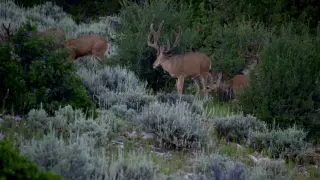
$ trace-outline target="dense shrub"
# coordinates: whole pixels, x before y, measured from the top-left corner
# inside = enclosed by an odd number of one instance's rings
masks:
[[[7,111],[12,109],[17,113],[27,113],[30,109],[39,107],[41,102],[46,111],[51,114],[61,105],[71,104],[74,107],[81,108],[85,111],[93,112],[95,108],[95,105],[90,98],[89,98],[80,78],[76,74],[76,67],[70,59],[66,49],[59,49],[55,50],[50,49],[53,42],[35,39],[30,37],[36,32],[36,27],[31,25],[28,21],[18,30],[18,32],[13,38],[14,49],[10,49],[11,45],[1,45],[1,49],[5,55],[1,57],[1,65],[0,73],[5,75],[9,69],[8,76],[2,75],[0,82],[2,83],[1,98],[11,100],[9,104],[5,104],[5,100],[0,103]],[[11,51],[14,51],[20,58],[13,57]]]
[[[255,180],[259,179],[264,180],[279,180],[292,179],[292,176],[289,171],[286,167],[283,161],[275,160],[265,161],[255,165],[254,167],[250,167],[236,160],[229,158],[229,157],[216,154],[212,154],[208,155],[202,155],[193,160],[192,161],[196,175],[197,176],[195,179],[207,180],[211,179],[220,180],[239,180],[244,179]]]
[[[193,112],[201,114],[204,112],[204,107],[203,103],[195,98],[195,96],[191,95],[182,94],[181,97],[181,102],[185,102],[189,104],[192,111]],[[157,96],[157,100],[162,103],[175,104],[179,102],[180,100],[180,95],[177,93],[169,93],[165,94],[158,94]]]
[[[297,158],[304,158],[306,154],[306,151],[308,147],[308,143],[306,141],[306,137],[307,133],[300,129],[294,128],[289,128],[284,130],[278,129],[273,129],[269,131],[265,132],[261,132],[253,131],[249,133],[249,137],[247,143],[253,150],[261,151],[264,148],[268,150],[270,156],[274,158],[292,158],[290,159]]]
[[[30,161],[24,157],[22,157],[17,149],[15,149],[11,142],[6,140],[0,140],[0,178],[3,179],[12,179],[41,180],[51,180],[49,179],[55,180],[62,179],[61,176],[51,172],[44,172],[40,171],[38,167]]]
[[[35,163],[45,170],[51,170],[62,175],[64,177],[70,179],[84,179],[96,176],[102,176],[105,174],[102,169],[106,167],[105,159],[101,159],[103,156],[94,150],[93,147],[95,140],[86,136],[79,136],[74,140],[70,139],[67,143],[63,140],[58,138],[53,134],[50,134],[43,137],[39,140],[33,140],[24,142],[20,145],[21,153]]]
[[[118,135],[124,131],[123,129],[125,126],[124,122],[109,111],[101,111],[100,116],[95,119],[90,118],[86,118],[85,114],[81,110],[77,109],[74,109],[69,105],[55,111],[55,115],[53,117],[49,117],[45,110],[41,109],[32,109],[28,114],[27,121],[28,125],[33,129],[43,129],[46,134],[53,132],[57,133],[57,136],[62,135],[65,137],[72,137],[79,133],[95,139],[96,144],[94,145],[100,147],[108,144],[112,138]]]
[[[214,128],[218,136],[227,138],[228,140],[235,141],[240,141],[248,139],[249,134],[251,131],[266,132],[267,130],[267,125],[263,122],[254,117],[249,115],[245,117],[241,115],[232,115],[234,116],[220,117],[216,117],[214,120]]]
[[[226,156],[217,155],[215,154],[211,154],[213,155],[206,156],[202,156],[197,159],[193,165],[194,167],[195,165],[195,171],[199,174],[197,178],[195,179],[200,179],[205,180],[209,179],[222,180],[244,180],[246,176],[246,167],[243,163],[239,162],[236,162]]]
[[[11,55],[11,51],[12,49],[9,44],[0,44],[0,55],[1,53],[0,60],[0,97],[1,101],[0,102],[0,106],[1,110],[5,110],[5,109],[10,110],[14,108],[17,109],[22,108],[23,106],[24,101],[22,101],[26,92],[25,86],[25,82],[23,78],[23,70],[21,65],[19,61],[13,59]]]
[[[293,124],[302,125],[311,132],[308,135],[313,136],[319,133],[320,121],[319,123],[320,95],[320,88],[319,84],[320,72],[320,56],[318,49],[320,42],[320,28],[318,28],[318,35],[309,35],[307,27],[297,27],[292,24],[282,27],[280,36],[273,36],[272,40],[264,46],[265,48],[261,55],[261,64],[256,68],[257,73],[251,73],[250,80],[251,86],[245,90],[239,99],[245,113],[254,113],[258,118],[272,124],[273,120],[282,127],[287,127]]]
[[[123,153],[124,152],[119,151],[118,158],[111,161],[109,165],[109,179],[116,180],[137,179],[147,179],[154,180],[159,179],[159,167],[152,162],[151,157],[148,157],[150,156],[144,154],[144,152],[129,152],[128,156],[126,158]]]
[[[174,146],[178,148],[198,147],[204,145],[208,137],[208,132],[204,124],[204,114],[197,114],[192,112],[189,105],[184,102],[174,104],[162,103],[154,102],[148,106],[144,107],[141,113],[136,116],[135,120],[142,128],[148,132],[154,133],[160,139],[165,143],[170,146]]]
[[[147,105],[154,100],[153,96],[149,96],[145,88],[145,84],[138,79],[132,72],[120,67],[107,67],[100,69],[90,70],[82,66],[77,73],[84,79],[85,86],[95,101],[100,107],[108,109],[114,105],[126,105],[128,109],[132,109],[136,111],[140,111],[143,107]]]
[[[219,22],[224,23],[228,23],[233,21],[239,18],[249,18],[253,20],[262,22],[270,27],[279,26],[284,22],[289,21],[295,21],[300,23],[302,22],[310,24],[310,27],[315,28],[320,19],[317,15],[320,11],[320,6],[319,1],[314,0],[310,1],[302,1],[280,0],[273,0],[261,2],[262,1],[238,0],[219,0],[215,1],[212,1],[215,9],[215,18],[219,20]]]
[[[293,179],[293,177],[291,173],[287,167],[285,166],[284,161],[278,160],[270,160],[268,161],[264,161],[256,165],[252,168],[250,170],[248,173],[248,179],[251,180],[257,180],[255,179],[264,180],[282,180]]]

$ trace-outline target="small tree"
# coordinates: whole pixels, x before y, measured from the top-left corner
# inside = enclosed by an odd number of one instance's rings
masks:
[[[69,55],[67,49],[60,49],[54,50],[50,49],[53,42],[41,39],[37,39],[33,38],[37,28],[26,21],[19,29],[17,34],[12,39],[13,47],[9,44],[0,46],[0,50],[5,55],[0,57],[0,74],[2,74],[0,78],[1,87],[0,96],[4,101],[0,103],[4,109],[9,110],[13,109],[17,113],[27,113],[30,109],[39,107],[42,102],[44,108],[49,114],[53,114],[56,109],[61,105],[65,105],[69,104],[74,107],[81,108],[85,111],[94,109],[95,105],[92,100],[88,97],[86,90],[83,85],[81,78],[77,76],[75,64],[69,59]],[[19,58],[12,57],[12,50],[17,54]]]

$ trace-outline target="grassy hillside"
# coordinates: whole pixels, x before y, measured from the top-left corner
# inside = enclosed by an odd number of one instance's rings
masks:
[[[17,176],[19,168],[5,163],[19,160],[33,167],[38,174],[49,171],[47,178],[58,178],[57,174],[66,179],[157,179],[214,179],[218,180],[245,179],[256,180],[319,179],[320,154],[315,143],[318,137],[314,132],[314,139],[308,137],[310,130],[316,132],[319,114],[319,54],[316,49],[319,45],[320,40],[319,36],[320,28],[316,32],[311,32],[308,26],[297,21],[282,22],[281,28],[274,28],[260,22],[238,18],[230,19],[226,24],[221,21],[223,13],[211,19],[207,4],[196,2],[198,15],[187,3],[176,4],[169,0],[155,0],[150,3],[135,3],[124,0],[118,15],[101,17],[99,21],[77,24],[61,7],[47,3],[26,8],[18,6],[12,1],[7,0],[0,2],[0,19],[6,27],[11,23],[12,41],[0,43],[0,99],[0,151],[8,154],[6,162],[0,158],[0,177],[10,178],[8,174],[2,174],[1,167],[10,167],[5,170]],[[164,31],[159,41],[164,42],[165,38],[173,39],[178,24],[182,26],[182,34],[180,46],[174,51],[175,54],[193,51],[205,52],[212,60],[212,71],[221,71],[236,75],[243,69],[248,59],[239,57],[238,50],[243,50],[249,47],[251,42],[259,40],[263,42],[260,66],[250,76],[250,87],[237,97],[240,103],[235,106],[227,102],[219,102],[214,99],[199,99],[193,96],[193,86],[188,79],[180,102],[174,86],[174,80],[160,68],[152,70],[152,64],[155,59],[155,52],[147,47],[146,39],[151,23],[159,24],[164,19]],[[93,57],[82,57],[73,62],[68,58],[68,52],[63,48],[53,52],[47,50],[48,42],[33,40],[27,37],[32,33],[47,29],[53,27],[64,28],[68,39],[90,34],[102,36],[113,44],[114,53],[106,57],[103,64],[98,63]],[[32,173],[27,171],[24,178],[28,179]],[[0,35],[5,36],[6,30],[1,28]],[[121,27],[115,27],[115,22],[119,23]],[[30,69],[24,69],[26,63]],[[11,141],[13,147],[5,140]]]

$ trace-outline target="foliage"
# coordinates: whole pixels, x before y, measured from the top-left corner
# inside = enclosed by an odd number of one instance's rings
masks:
[[[283,161],[275,160],[265,161],[255,165],[254,167],[250,167],[236,160],[232,159],[228,157],[217,154],[211,154],[209,155],[202,155],[193,160],[193,165],[195,169],[195,173],[197,174],[197,179],[202,179],[204,180],[209,179],[222,180],[226,179],[235,180],[247,179],[254,180],[258,179],[265,180],[278,180],[293,179],[289,171],[284,164]]]
[[[233,21],[238,18],[249,18],[253,20],[262,22],[270,27],[277,26],[281,26],[282,22],[295,21],[301,23],[309,23],[312,28],[316,28],[318,21],[320,20],[317,14],[319,14],[320,10],[320,6],[319,1],[313,0],[309,1],[301,0],[303,1],[280,0],[261,1],[239,0],[217,0],[213,2],[215,9],[215,14],[217,19],[222,23],[229,23]]]
[[[140,4],[135,3],[124,0],[123,2],[123,6],[119,14],[121,21],[121,27],[119,30],[119,35],[116,41],[118,48],[118,56],[113,61],[118,64],[125,65],[142,79],[148,81],[148,86],[154,90],[158,90],[161,88],[165,87],[164,90],[173,85],[173,80],[169,86],[168,82],[173,79],[167,73],[160,69],[152,70],[152,64],[155,59],[155,50],[147,47],[147,36],[149,33],[149,28],[151,23],[155,24],[155,29],[158,28],[159,23],[164,20],[163,29],[159,40],[159,44],[166,43],[165,39],[170,39],[171,45],[173,42],[176,34],[172,31],[177,31],[178,25],[182,26],[182,34],[180,47],[175,50],[175,54],[176,54],[188,51],[186,46],[194,41],[189,36],[194,32],[188,28],[191,23],[190,14],[190,7],[182,5],[180,6],[175,2],[168,0],[151,0],[150,2],[146,1]]]
[[[186,148],[191,147],[193,148],[203,146],[206,141],[208,137],[208,132],[204,125],[204,115],[197,114],[190,111],[190,106],[186,103],[183,102],[174,104],[162,103],[154,102],[148,106],[144,107],[141,113],[136,116],[135,120],[141,128],[158,136],[159,140],[160,139],[169,146],[172,146],[178,148]]]
[[[45,170],[51,170],[62,175],[65,178],[70,179],[75,179],[92,177],[97,176],[102,176],[106,173],[101,169],[106,166],[106,162],[101,158],[102,155],[93,150],[93,145],[95,140],[86,136],[80,136],[73,140],[70,139],[68,143],[61,139],[57,138],[54,134],[50,133],[50,134],[43,137],[39,140],[24,141],[21,145],[21,153],[35,163]]]
[[[111,161],[109,168],[109,170],[110,174],[109,179],[119,180],[132,179],[148,179],[152,180],[159,179],[159,167],[152,162],[150,157],[146,155],[142,152],[130,152],[128,153],[128,157],[125,157],[125,156],[121,150],[118,154],[118,158]]]
[[[201,156],[197,159],[196,159],[194,164],[197,174],[204,174],[202,175],[198,175],[197,179],[204,179],[204,180],[208,179],[223,180],[221,179],[239,180],[243,180],[245,179],[246,171],[246,167],[243,163],[239,162],[235,162],[231,159],[226,156],[223,156],[215,154],[212,154],[208,156]]]
[[[182,94],[180,100],[180,95],[177,93],[165,93],[167,94],[162,93],[157,95],[157,100],[162,103],[167,103],[173,105],[177,103],[181,100],[181,102],[185,102],[190,105],[191,110],[192,112],[202,114],[204,111],[204,107],[202,101],[197,100],[194,96],[190,95]]]
[[[23,105],[24,101],[20,101],[22,100],[26,92],[25,86],[25,82],[23,78],[23,70],[21,64],[11,56],[11,51],[12,49],[9,44],[0,44],[0,78],[0,99],[1,99],[0,103],[0,107],[2,111],[6,109],[3,108],[8,108],[9,111],[13,108],[21,108]]]
[[[267,127],[266,124],[260,121],[254,117],[249,115],[245,117],[241,115],[232,115],[234,116],[221,117],[217,117],[213,120],[214,122],[214,127],[218,135],[226,138],[229,140],[238,142],[243,140],[247,140],[250,132],[252,131],[265,132],[267,131]]]
[[[62,179],[62,177],[54,173],[50,172],[44,172],[40,171],[38,167],[30,161],[20,155],[19,150],[15,149],[11,142],[6,140],[0,140],[0,179],[13,179],[42,180],[51,180]]]
[[[101,111],[100,116],[95,119],[90,118],[86,118],[85,114],[81,110],[77,109],[74,109],[69,105],[55,111],[55,115],[52,117],[48,117],[47,113],[42,109],[33,109],[28,113],[27,122],[31,129],[43,129],[46,134],[53,132],[57,133],[57,136],[62,135],[65,137],[71,137],[78,133],[85,135],[96,140],[96,144],[95,145],[99,147],[103,145],[107,145],[111,139],[123,131],[124,126],[125,127],[124,123],[112,113],[107,111]]]
[[[255,179],[264,180],[282,180],[291,179],[293,178],[289,171],[284,164],[283,161],[277,160],[272,160],[268,161],[265,161],[253,167],[249,173],[248,178],[250,180],[257,180]]]
[[[1,98],[5,100],[9,97],[10,103],[1,102],[1,105],[7,110],[13,109],[17,113],[21,112],[25,113],[34,108],[39,107],[41,102],[43,104],[43,108],[47,110],[50,115],[61,105],[71,104],[74,107],[81,108],[85,111],[94,112],[95,105],[89,98],[80,78],[76,74],[76,67],[70,59],[66,49],[50,49],[52,42],[45,41],[42,39],[37,40],[31,37],[37,32],[35,26],[32,26],[28,21],[18,30],[18,32],[13,38],[14,49],[12,49],[10,45],[1,45],[1,49],[6,55],[1,57],[1,74],[5,74],[10,69],[9,76],[1,76],[1,83],[3,84],[1,94]],[[19,57],[17,58],[12,56],[11,50]]]
[[[253,150],[261,151],[263,148],[268,149],[269,155],[274,158],[289,158],[293,159],[297,157],[298,158],[305,158],[306,152],[308,145],[306,139],[307,133],[302,130],[294,127],[282,130],[274,129],[266,132],[260,132],[254,131],[250,132],[249,137],[247,143]]]
[[[121,6],[120,5],[119,1],[115,0],[111,0],[105,1],[106,0],[96,1],[87,1],[79,0],[75,1],[71,0],[50,0],[46,2],[50,2],[63,8],[64,11],[72,15],[73,19],[78,23],[85,21],[87,21],[93,19],[95,20],[102,16],[106,16],[111,15],[118,12]],[[25,7],[32,7],[36,5],[38,5],[44,1],[40,0],[33,0],[27,1],[15,0],[15,3],[18,4],[22,5]]]
[[[239,97],[240,102],[244,109],[245,113],[254,113],[260,119],[270,123],[274,120],[278,124],[283,127],[287,127],[293,124],[302,125],[310,132],[309,136],[316,135],[320,125],[318,118],[320,105],[320,88],[319,84],[320,72],[320,58],[318,50],[319,44],[320,28],[318,28],[318,35],[309,35],[307,27],[302,26],[298,27],[291,24],[282,27],[281,35],[277,36],[273,36],[271,41],[266,44],[264,50],[261,55],[261,63],[256,70],[257,73],[251,73],[250,82],[251,86],[245,90],[243,94]]]
[[[155,99],[148,95],[145,88],[145,84],[138,79],[133,72],[117,66],[115,67],[105,67],[101,69],[91,70],[86,68],[82,66],[78,71],[78,73],[84,80],[85,87],[88,89],[89,93],[94,99],[97,104],[101,107],[107,109],[115,105],[126,105],[130,109],[137,111],[141,110],[143,106],[147,105]]]

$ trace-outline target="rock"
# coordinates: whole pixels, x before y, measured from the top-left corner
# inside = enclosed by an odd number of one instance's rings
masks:
[[[154,139],[154,134],[152,133],[144,133],[143,131],[142,135],[142,139],[146,140],[150,139]]]
[[[115,145],[117,144],[122,150],[124,147],[124,143],[122,142],[116,141],[112,141],[112,144]]]
[[[129,138],[136,138],[138,136],[136,132],[137,131],[134,131],[130,133],[128,132],[126,133]]]
[[[186,173],[183,177],[184,180],[190,180],[194,179],[195,174],[191,173]]]
[[[237,150],[242,150],[243,148],[240,144],[236,144]]]

